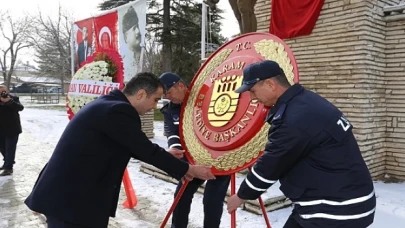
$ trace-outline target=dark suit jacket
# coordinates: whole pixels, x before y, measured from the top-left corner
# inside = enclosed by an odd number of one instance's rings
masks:
[[[9,102],[5,103],[0,102],[0,135],[7,136],[15,136],[21,133],[22,131],[20,119],[19,111],[23,111],[24,107],[20,102],[18,97],[10,95],[11,99],[12,98]]]
[[[123,173],[131,157],[135,158],[158,167],[176,178],[184,176],[188,169],[188,164],[176,158],[162,148],[150,141],[141,129],[141,123],[139,115],[126,98],[120,91],[114,90],[108,95],[102,96],[82,108],[68,124],[57,145],[48,163],[42,172],[32,192],[24,203],[32,210],[68,222],[96,228],[107,227],[109,216],[115,216]]]
[[[78,56],[78,67],[80,67],[83,61],[84,62],[86,59],[86,54],[85,50],[84,41],[82,41],[78,46],[78,52],[77,50]],[[91,45],[88,41],[87,43],[87,52],[89,49],[89,45]],[[87,54],[89,54],[88,52]]]

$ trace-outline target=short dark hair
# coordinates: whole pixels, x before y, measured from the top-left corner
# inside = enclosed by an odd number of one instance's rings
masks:
[[[123,93],[127,95],[133,95],[137,93],[138,91],[142,89],[146,91],[148,97],[152,94],[154,93],[160,88],[164,89],[164,86],[160,81],[157,76],[152,73],[148,72],[142,72],[137,74],[132,78],[130,80],[125,86],[124,90],[123,88]]]
[[[286,76],[284,72],[285,71],[281,71],[280,75],[278,75],[274,77],[270,78],[275,81],[280,85],[287,88],[290,87],[291,87],[291,85]]]

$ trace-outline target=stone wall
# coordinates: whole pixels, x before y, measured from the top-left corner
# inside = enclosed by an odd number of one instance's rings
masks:
[[[386,61],[387,67],[385,75],[386,89],[387,122],[386,147],[387,158],[386,159],[386,172],[390,175],[401,179],[405,179],[405,20],[387,22],[386,31]]]
[[[320,16],[311,35],[285,40],[294,53],[297,61],[300,74],[300,82],[307,88],[316,92],[325,97],[343,111],[349,118],[355,127],[354,132],[364,157],[374,178],[386,173],[395,174],[385,166],[390,162],[400,167],[398,157],[393,160],[392,154],[388,149],[389,130],[387,126],[393,107],[386,99],[391,99],[386,92],[386,83],[392,73],[386,66],[386,62],[391,54],[386,49],[386,23],[384,19],[383,6],[396,4],[400,1],[380,0],[325,0]],[[270,23],[271,0],[258,0],[255,11],[257,16],[258,32],[268,32]],[[405,152],[398,147],[404,144],[398,144],[398,137],[395,146],[396,155],[400,154]],[[398,113],[391,121],[397,120],[397,127],[403,126],[399,121],[400,115]],[[405,168],[395,175],[399,177],[405,178]],[[399,112],[397,105],[395,111]],[[403,110],[401,115],[405,116]],[[401,164],[405,166],[405,161]]]
[[[142,116],[141,117],[142,129],[149,139],[154,137],[154,112],[152,111]]]

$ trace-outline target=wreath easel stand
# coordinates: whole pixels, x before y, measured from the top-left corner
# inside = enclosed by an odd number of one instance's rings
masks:
[[[166,225],[169,219],[177,205],[187,186],[189,182],[188,180],[185,180],[183,184],[173,202],[160,227],[161,228],[165,228]],[[262,199],[261,196],[258,199],[263,216],[266,223],[266,228],[271,228],[270,222]],[[236,193],[236,173],[232,173],[231,176],[231,195],[237,194]],[[236,228],[236,210],[231,213],[231,228]],[[249,171],[251,168],[250,166]]]

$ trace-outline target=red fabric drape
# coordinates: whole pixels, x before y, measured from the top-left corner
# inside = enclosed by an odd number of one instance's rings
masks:
[[[325,0],[272,0],[270,26],[270,33],[282,39],[312,34],[311,33],[314,27],[319,16],[321,10]]]

